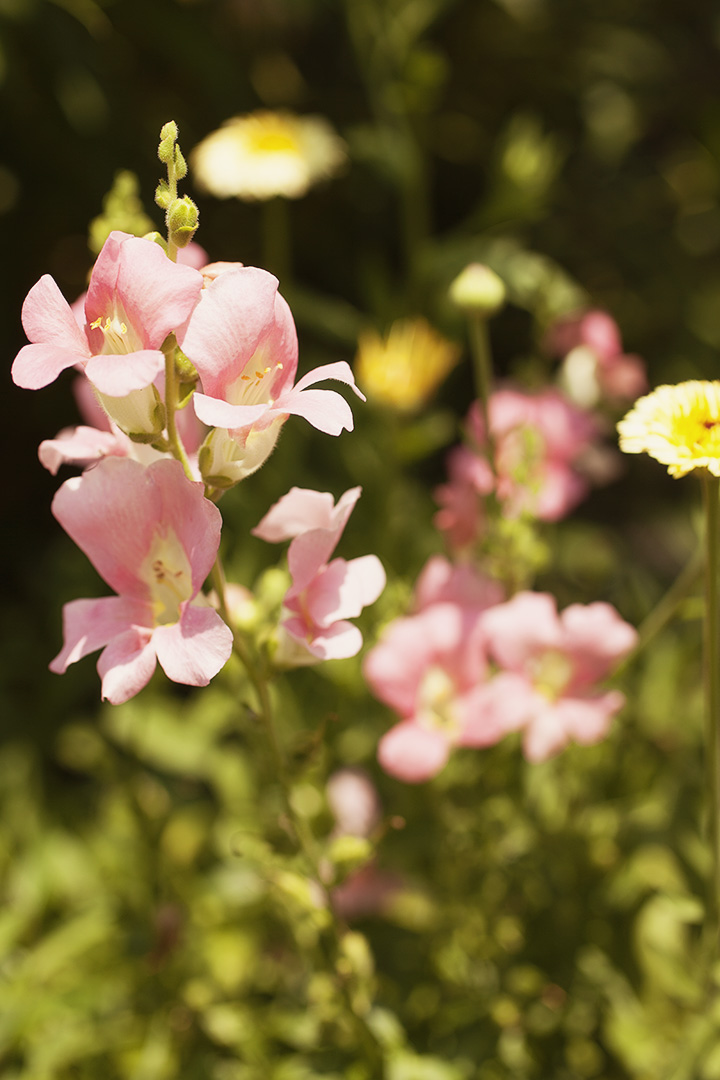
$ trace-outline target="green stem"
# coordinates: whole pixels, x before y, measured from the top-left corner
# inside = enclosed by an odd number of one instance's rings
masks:
[[[633,662],[644,650],[647,646],[668,624],[677,612],[678,608],[701,577],[705,561],[705,554],[703,546],[698,546],[674,582],[639,626],[637,643],[634,648],[613,671],[614,676],[618,674]]]
[[[321,891],[329,919],[328,928],[330,941],[321,932],[319,942],[326,965],[338,984],[346,1013],[360,1043],[365,1051],[373,1080],[381,1080],[385,1077],[383,1050],[362,1016],[357,1013],[346,981],[338,969],[338,962],[342,954],[343,931],[335,915],[320,856],[315,839],[305,820],[295,807],[292,796],[292,786],[285,757],[275,723],[268,681],[258,669],[242,636],[233,631],[233,649],[243,664],[258,697],[260,715],[265,725],[275,774],[279,781],[286,813],[293,830],[298,846],[304,857],[312,878]],[[217,595],[220,613],[226,623],[231,626],[225,596],[225,574],[219,554],[211,573]]]
[[[712,870],[709,881],[706,927],[714,961],[720,957],[718,906],[720,895],[720,766],[718,758],[720,750],[720,669],[719,581],[718,574],[720,559],[720,519],[719,480],[708,473],[703,477],[703,499],[705,515],[705,549],[706,599],[704,629],[704,677],[706,738],[707,826],[712,855]]]
[[[165,399],[166,419],[169,447],[175,458],[181,462],[186,476],[191,480],[195,480],[184,446],[178,432],[176,423],[177,401],[177,375],[174,356],[175,352],[175,342],[173,337],[171,344],[165,351]]]

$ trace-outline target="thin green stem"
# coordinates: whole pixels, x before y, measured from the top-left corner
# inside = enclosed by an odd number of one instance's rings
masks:
[[[639,626],[637,643],[633,649],[614,670],[613,674],[617,675],[632,663],[644,650],[647,646],[669,623],[682,603],[701,578],[705,562],[705,554],[703,546],[698,546],[671,586]]]
[[[177,385],[177,375],[174,356],[175,350],[175,343],[173,338],[165,353],[165,397],[166,423],[169,447],[175,458],[181,462],[186,476],[191,480],[195,480],[186,452],[177,428],[176,419],[178,390]]]
[[[349,986],[337,967],[342,953],[343,930],[336,917],[316,841],[304,818],[297,810],[292,797],[292,786],[285,757],[275,722],[268,681],[259,670],[242,636],[233,630],[233,649],[243,664],[257,695],[260,715],[265,725],[275,774],[279,782],[287,817],[313,880],[321,891],[328,916],[328,940],[321,931],[319,944],[327,967],[337,981],[347,1016],[360,1043],[364,1048],[373,1079],[382,1080],[385,1075],[383,1050],[362,1016],[356,1011]],[[211,573],[221,615],[228,625],[232,626],[225,597],[225,574],[219,554]]]
[[[712,870],[709,881],[706,926],[714,960],[720,958],[718,907],[720,896],[720,763],[718,757],[720,750],[720,630],[718,605],[720,598],[718,572],[720,565],[720,508],[718,479],[707,473],[703,479],[703,497],[705,516],[705,547],[706,599],[704,629],[704,673],[706,740],[707,826],[712,855]]]

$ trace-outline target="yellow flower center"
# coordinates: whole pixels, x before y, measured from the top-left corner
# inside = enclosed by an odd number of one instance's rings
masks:
[[[632,409],[618,425],[621,449],[629,454],[645,452],[667,466],[671,476],[680,477],[697,468],[705,468],[716,476],[720,476],[720,383],[693,380],[674,386],[662,386],[637,401]]]
[[[573,667],[571,662],[565,654],[557,650],[549,650],[536,658],[531,667],[531,676],[533,684],[536,690],[550,701],[555,702],[562,696],[569,682],[573,672]]]
[[[177,622],[180,616],[179,608],[181,603],[191,598],[193,594],[192,571],[186,552],[172,528],[162,533],[158,528],[146,557],[141,566],[139,576],[148,585],[154,616],[155,625],[168,625]]]
[[[418,718],[425,727],[443,732],[452,738],[459,732],[459,724],[455,707],[456,687],[447,672],[437,666],[431,666],[423,676],[418,697]]]
[[[251,132],[250,139],[252,150],[260,154],[299,153],[299,149],[296,139],[287,131],[280,128],[275,129],[259,128],[255,131]]]
[[[102,331],[104,343],[99,355],[118,354],[126,354],[137,351],[143,347],[137,336],[125,321],[124,313],[115,312],[109,316],[101,316],[90,323],[90,329]]]

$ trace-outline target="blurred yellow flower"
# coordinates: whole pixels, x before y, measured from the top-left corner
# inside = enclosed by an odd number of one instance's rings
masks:
[[[369,397],[380,403],[405,412],[415,411],[425,404],[457,361],[461,351],[459,346],[445,339],[423,317],[395,321],[384,339],[373,329],[360,334],[354,372],[359,384]]]
[[[270,199],[274,197],[299,198],[315,183],[336,173],[346,160],[346,145],[326,120],[313,116],[299,117],[286,112],[259,111],[245,116],[235,117],[201,141],[191,153],[191,162],[198,187],[219,198],[235,197],[249,201]]]
[[[618,425],[620,449],[627,453],[646,453],[668,467],[668,472],[677,479],[696,469],[706,469],[715,476],[720,476],[720,382],[692,380],[676,385],[664,385],[639,400]]]

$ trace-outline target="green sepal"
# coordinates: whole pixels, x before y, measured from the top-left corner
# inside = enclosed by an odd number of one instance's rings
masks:
[[[171,195],[168,184],[166,180],[160,180],[155,191],[155,201],[157,205],[163,209],[167,210],[171,202]]]
[[[180,380],[177,389],[177,409],[180,410],[186,407],[192,396],[197,382],[197,378],[190,380]]]
[[[188,357],[182,351],[178,346],[175,351],[175,368],[178,374],[179,378],[182,382],[196,382],[199,376],[197,370]]]
[[[188,169],[186,161],[178,145],[176,146],[174,159],[175,175],[177,180],[183,179],[187,175]]]
[[[157,231],[152,231],[145,234],[142,238],[151,241],[161,247],[166,254],[167,252],[167,243],[163,236]]]
[[[208,488],[213,488],[225,491],[233,487],[238,482],[229,480],[229,478],[222,476],[203,476],[203,481]],[[201,455],[199,459],[201,461]]]
[[[157,441],[159,433],[164,430],[166,421],[165,405],[160,401],[158,401],[152,415],[155,430],[151,432],[133,432],[125,431],[125,433],[134,443],[145,444],[151,444]]]

